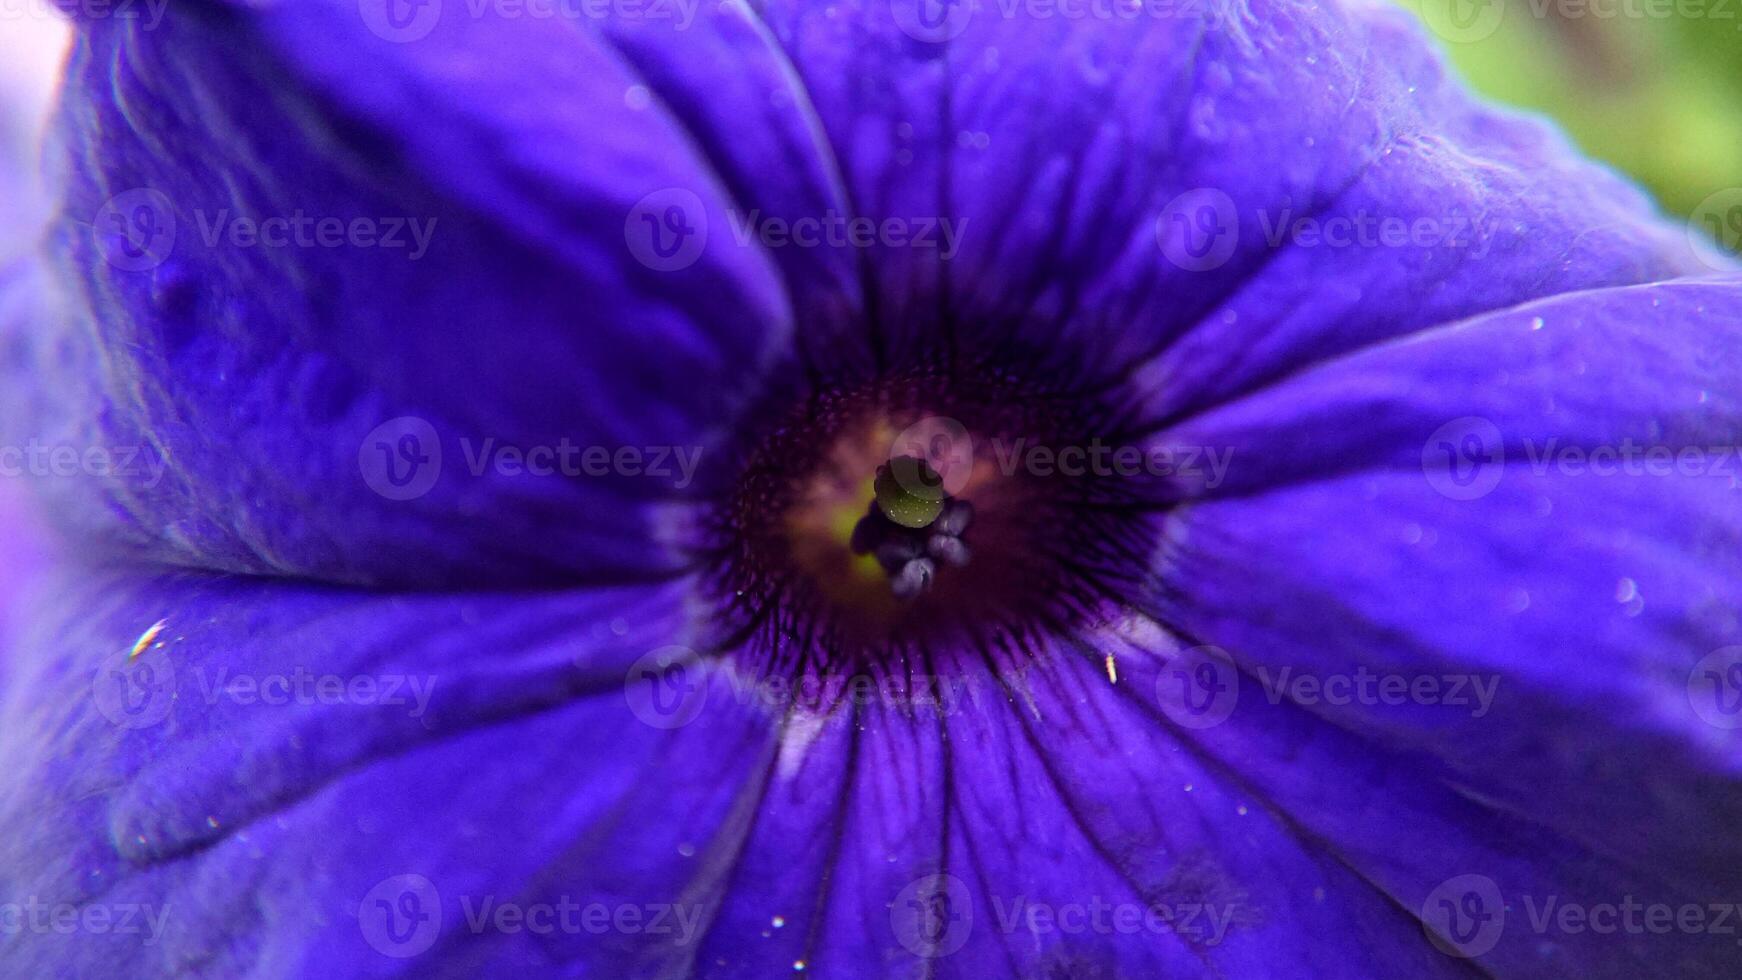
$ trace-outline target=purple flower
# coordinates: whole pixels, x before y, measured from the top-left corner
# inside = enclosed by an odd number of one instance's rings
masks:
[[[62,542],[21,579],[0,674],[0,967],[6,975],[1122,976],[1733,973],[1738,951],[1742,589],[1742,296],[1733,270],[1541,125],[1481,106],[1450,80],[1405,13],[1367,3],[629,5],[180,0],[158,24],[99,18],[82,25],[51,157],[60,207],[41,254],[4,273],[7,475],[33,475]]]

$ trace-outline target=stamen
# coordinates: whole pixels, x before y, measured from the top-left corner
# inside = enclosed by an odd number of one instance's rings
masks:
[[[936,565],[930,558],[920,557],[909,560],[891,580],[891,587],[894,594],[900,599],[913,599],[929,588],[936,573]]]
[[[871,553],[889,577],[892,594],[901,599],[913,599],[929,589],[941,564],[957,568],[967,566],[972,554],[961,538],[972,518],[974,509],[968,501],[954,499],[941,490],[942,480],[925,461],[904,456],[879,469],[876,484],[878,494],[851,534],[851,549],[857,554]],[[909,523],[924,516],[923,523]],[[927,499],[935,491],[936,501]]]

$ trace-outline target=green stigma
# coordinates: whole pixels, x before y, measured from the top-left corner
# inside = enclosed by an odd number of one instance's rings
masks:
[[[891,522],[912,529],[925,528],[937,520],[944,510],[946,499],[941,476],[924,460],[910,456],[902,456],[879,468],[875,481],[875,501],[878,508]]]

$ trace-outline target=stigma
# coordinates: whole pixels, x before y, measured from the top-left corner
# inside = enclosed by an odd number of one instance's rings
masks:
[[[970,502],[952,497],[945,489],[942,477],[924,459],[903,455],[878,468],[874,486],[874,498],[853,529],[850,545],[853,553],[873,556],[887,577],[892,594],[899,599],[912,600],[930,589],[941,566],[966,567],[972,554],[963,537],[974,514]]]

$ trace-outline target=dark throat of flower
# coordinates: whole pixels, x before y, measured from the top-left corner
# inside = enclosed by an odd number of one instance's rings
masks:
[[[1106,389],[1069,386],[995,366],[920,366],[867,381],[821,386],[769,415],[741,447],[738,473],[710,520],[708,580],[717,614],[711,646],[754,676],[778,675],[788,682],[895,673],[941,676],[972,670],[1018,670],[1056,637],[1109,619],[1138,595],[1150,556],[1154,487],[1106,472],[1053,465],[1066,448],[1077,447],[1081,458],[1119,441]]]

